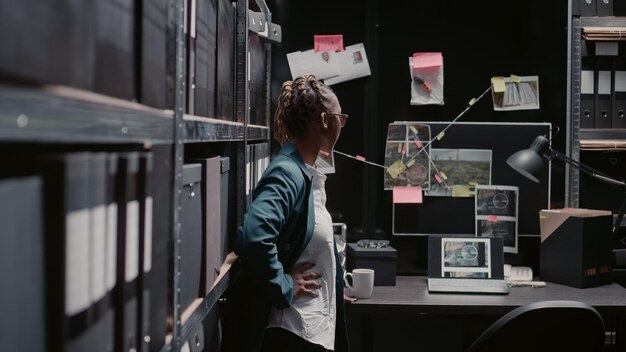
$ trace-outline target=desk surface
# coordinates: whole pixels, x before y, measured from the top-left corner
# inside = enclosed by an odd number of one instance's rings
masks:
[[[368,299],[361,299],[350,305],[349,310],[356,312],[400,312],[422,314],[459,314],[503,314],[519,306],[529,303],[546,300],[572,300],[584,302],[593,306],[601,313],[626,314],[626,289],[617,284],[599,286],[592,288],[579,289],[547,282],[545,287],[541,288],[525,287],[511,287],[510,293],[506,295],[429,293],[427,287],[427,278],[423,276],[398,276],[396,280],[396,286],[380,286],[374,287],[372,297]]]

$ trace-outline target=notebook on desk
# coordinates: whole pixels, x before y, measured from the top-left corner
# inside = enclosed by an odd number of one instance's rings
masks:
[[[430,236],[428,240],[428,292],[477,293],[487,293],[504,294],[508,293],[509,289],[504,279],[504,265],[503,242],[501,238],[457,237],[442,237]]]

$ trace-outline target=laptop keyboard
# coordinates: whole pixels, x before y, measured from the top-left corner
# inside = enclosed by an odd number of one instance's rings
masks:
[[[432,292],[450,292],[467,293],[465,292],[474,293],[508,293],[509,289],[504,280],[492,279],[462,279],[458,278],[452,279],[434,279],[430,278],[428,281],[428,289]]]

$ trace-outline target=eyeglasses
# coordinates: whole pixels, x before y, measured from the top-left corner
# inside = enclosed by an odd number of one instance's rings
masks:
[[[332,115],[337,116],[340,118],[340,123],[342,128],[344,127],[349,116],[348,114],[338,113],[326,112],[328,115]]]

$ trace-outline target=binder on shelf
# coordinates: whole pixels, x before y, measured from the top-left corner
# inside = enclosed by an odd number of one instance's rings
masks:
[[[171,242],[170,231],[172,227],[172,220],[169,215],[173,213],[173,200],[170,187],[163,187],[173,182],[171,170],[172,150],[171,145],[164,144],[160,145],[153,145],[151,150],[153,157],[154,166],[147,185],[149,193],[153,199],[153,213],[151,270],[144,274],[144,292],[147,287],[148,295],[144,295],[144,306],[148,306],[150,317],[148,329],[149,333],[149,352],[160,352],[166,340],[168,309],[171,309],[171,302],[168,298],[169,273],[170,253],[168,249]]]
[[[202,260],[200,281],[200,296],[206,296],[210,291],[216,278],[217,278],[222,263],[221,222],[221,207],[220,202],[221,192],[220,188],[221,164],[221,157],[217,156],[206,159],[193,160],[199,162],[202,166],[202,249]]]
[[[195,115],[209,117],[215,117],[215,64],[217,20],[217,4],[216,0],[196,0],[196,16],[195,59],[195,83],[194,96],[195,106]]]
[[[174,108],[174,101],[168,101],[167,58],[167,18],[168,4],[167,0],[142,0],[141,70],[140,93],[139,99],[142,103],[159,109]]]
[[[596,15],[599,16],[613,16],[613,1],[615,0],[595,0],[596,4]]]
[[[196,13],[196,8],[197,0],[185,0],[184,3],[185,15],[184,13],[185,21],[185,32],[187,53],[186,57],[187,61],[187,80],[186,85],[187,89],[185,112],[192,115],[195,115],[195,99],[196,77],[196,69],[195,65],[196,61],[196,22],[197,18]]]
[[[92,345],[96,342],[88,329],[89,309],[91,305],[90,288],[89,229],[89,153],[80,152],[64,153],[44,153],[27,152],[18,154],[4,155],[4,161],[12,167],[1,170],[3,176],[41,175],[44,183],[44,206],[43,210],[44,252],[46,275],[45,283],[46,311],[46,345],[49,350],[70,351],[76,346],[82,346],[83,342]]]
[[[202,236],[202,201],[203,197],[201,184],[202,176],[202,167],[200,163],[184,164],[182,173],[183,187],[181,198],[181,242],[180,246],[181,260],[181,280],[180,302],[183,312],[200,294],[201,290],[200,286],[201,276],[203,244]]]
[[[139,234],[140,210],[138,194],[139,152],[125,152],[119,154],[118,173],[116,185],[116,192],[118,208],[117,219],[117,260],[116,273],[117,283],[114,296],[114,303],[116,312],[115,319],[115,340],[116,350],[128,351],[132,349],[137,350],[139,345],[137,327],[138,311],[136,289],[139,270]]]
[[[220,258],[219,262],[223,263],[229,251],[230,245],[229,232],[234,235],[235,231],[230,231],[231,223],[230,219],[232,215],[230,211],[229,192],[230,157],[223,157],[220,161],[221,166],[220,187],[220,241],[221,245],[220,252]]]
[[[105,352],[106,337],[104,317],[110,307],[110,300],[107,294],[106,277],[107,207],[107,167],[108,155],[104,153],[90,153],[89,176],[89,218],[90,236],[89,240],[90,246],[88,255],[90,259],[90,294],[91,304],[88,324],[91,336],[95,339],[94,350]]]
[[[595,128],[610,128],[612,119],[611,114],[612,113],[611,106],[611,69],[612,69],[610,61],[599,59],[597,60],[596,81],[597,92],[596,99]]]
[[[601,0],[578,0],[580,11],[580,16],[583,17],[589,17],[596,16],[597,12],[597,7],[596,2],[599,1],[603,1]],[[573,0],[573,1],[577,1],[577,0]]]
[[[235,72],[234,63],[235,52],[236,12],[231,1],[227,0],[217,0],[217,49],[216,66],[218,69],[216,75],[216,118],[229,121],[235,121],[234,107],[234,95],[235,89],[234,82]],[[245,121],[236,121],[242,123]]]
[[[115,346],[115,315],[114,296],[117,279],[117,231],[118,205],[116,195],[117,188],[116,185],[118,174],[118,155],[115,153],[106,153],[105,183],[106,224],[105,238],[105,260],[104,281],[106,293],[104,307],[105,312],[103,320],[103,347],[106,352],[113,351]]]
[[[595,60],[588,58],[583,58],[582,62],[581,77],[581,89],[580,124],[580,128],[593,128],[595,125],[595,94],[596,90],[595,75]]]
[[[102,0],[94,2],[95,11],[94,15],[95,29],[95,56],[94,90],[100,93],[128,100],[137,99],[136,90],[135,34],[135,14],[136,10],[134,1],[126,1]]]
[[[44,262],[43,193],[43,180],[38,176],[0,179],[0,226],[3,242],[0,248],[0,279],[5,289],[0,290],[0,326],[2,326],[2,346],[5,351],[28,351],[41,352],[46,351],[45,305],[46,289],[45,283],[46,273]]]
[[[136,292],[138,300],[138,321],[137,328],[140,346],[139,351],[142,352],[149,351],[150,333],[150,287],[148,284],[148,275],[152,268],[153,219],[153,199],[150,186],[150,180],[154,162],[152,152],[145,152],[140,154],[140,158],[138,178],[138,198],[140,202],[139,245],[139,260],[140,266]]]
[[[626,111],[626,60],[622,59],[617,59],[614,61],[613,98],[613,107],[611,127],[614,128],[626,128],[626,119],[625,115]]]

